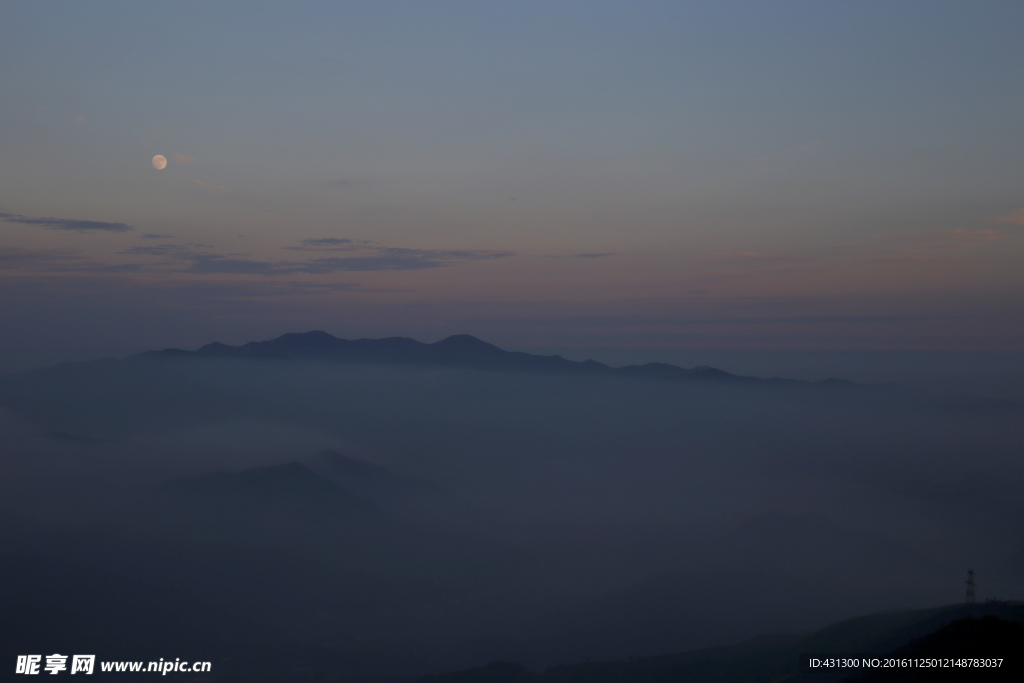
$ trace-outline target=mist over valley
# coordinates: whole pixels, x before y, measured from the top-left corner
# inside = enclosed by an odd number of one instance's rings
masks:
[[[1021,407],[1010,400],[931,394],[894,385],[757,380],[706,368],[691,370],[655,365],[622,369],[504,351],[466,335],[429,345],[403,339],[344,341],[322,333],[305,333],[238,347],[211,345],[194,352],[166,350],[115,360],[65,364],[1,377],[4,609],[62,617],[56,622],[30,618],[5,634],[10,647],[93,648],[107,653],[176,648],[218,661],[245,659],[243,670],[292,671],[302,663],[342,675],[412,675],[511,660],[533,666],[652,655],[732,643],[760,635],[804,633],[859,614],[940,606],[961,600],[964,567],[977,569],[987,597],[1016,598],[1024,575]]]

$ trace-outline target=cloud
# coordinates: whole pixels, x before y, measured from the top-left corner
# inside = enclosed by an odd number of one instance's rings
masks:
[[[990,229],[954,229],[952,230],[937,231],[920,236],[921,241],[935,247],[942,248],[957,248],[972,247],[989,242],[1004,239],[1010,235],[1005,231]]]
[[[80,250],[62,249],[27,250],[15,248],[0,248],[0,269],[15,271],[28,271],[54,273],[120,273],[141,271],[143,267],[136,264],[107,264],[91,261],[82,256]]]
[[[911,263],[935,260],[939,256],[918,252],[909,251],[904,253],[892,253],[875,256],[866,261],[870,263]]]
[[[282,247],[283,249],[301,251],[352,251],[363,248],[369,247],[373,242],[362,240],[356,240],[345,238],[310,238],[299,241],[301,246]]]
[[[439,268],[468,262],[501,258],[512,256],[511,252],[453,251],[438,251],[396,248],[377,248],[374,255],[361,256],[321,258],[298,262],[288,261],[267,262],[225,257],[211,254],[200,254],[192,257],[189,272],[275,275],[300,273],[307,274],[325,274],[335,272],[403,271]]]
[[[354,256],[319,258],[300,263],[290,262],[287,267],[300,269],[293,272],[320,273],[339,271],[419,270],[437,268],[475,261],[496,259],[512,256],[514,252],[494,250],[428,250],[380,246],[370,241],[345,238],[308,238],[300,241],[300,247],[283,247],[290,250],[364,252],[362,255]]]
[[[141,264],[100,264],[92,263],[76,267],[66,268],[67,271],[97,273],[140,273],[146,270],[145,266]]]
[[[172,257],[179,259],[187,259],[202,254],[189,248],[194,245],[161,244],[150,246],[137,246],[118,252],[119,254],[136,255],[146,255]]]
[[[971,248],[990,242],[1001,240],[1010,236],[1010,232],[994,229],[951,229],[898,237],[891,240],[902,245],[907,245],[911,247],[903,252],[883,254],[874,260],[925,260],[931,258],[938,258],[943,251]]]
[[[354,255],[322,257],[303,260],[253,260],[243,253],[214,253],[210,245],[195,243],[178,244],[168,243],[138,245],[116,252],[120,255],[154,257],[147,263],[100,263],[87,259],[74,250],[58,249],[32,251],[7,248],[0,250],[0,267],[9,269],[62,272],[88,272],[99,273],[132,272],[162,274],[177,273],[276,276],[297,274],[322,275],[340,272],[408,271],[441,268],[473,262],[499,259],[513,256],[515,252],[487,250],[434,250],[373,246],[368,242],[335,238],[311,238],[308,242],[341,246],[305,247],[309,249],[360,251]],[[150,234],[143,237],[154,239],[162,235]]]
[[[497,259],[512,256],[514,252],[470,250],[442,251],[386,247],[353,247],[366,250],[368,254],[359,256],[317,258],[304,261],[262,261],[240,258],[243,254],[224,255],[198,251],[194,248],[204,245],[161,244],[150,246],[138,246],[119,252],[123,254],[157,256],[172,260],[189,262],[184,272],[208,274],[244,274],[268,276],[290,274],[326,274],[336,272],[361,272],[432,269],[476,261]]]
[[[1010,233],[1003,230],[949,230],[949,237],[968,247],[998,240],[1003,240],[1010,237]]]
[[[112,301],[120,303],[121,308],[142,306],[145,310],[162,309],[167,310],[214,311],[219,315],[235,316],[247,314],[264,315],[267,311],[266,306],[276,303],[287,308],[277,309],[283,312],[291,311],[295,300],[321,299],[339,293],[395,293],[402,290],[367,287],[351,282],[312,283],[286,280],[213,278],[201,279],[182,277],[156,280],[114,271],[102,275],[84,269],[72,272],[62,272],[58,278],[51,273],[27,272],[16,276],[17,287],[0,288],[0,300],[17,300],[23,305],[34,298],[45,306],[71,299],[70,292],[81,296],[84,305],[108,306]]]
[[[0,267],[45,264],[50,265],[81,261],[83,258],[78,250],[66,249],[27,250],[16,248],[0,247]]]
[[[205,186],[217,189],[223,193],[227,193],[228,191],[224,186],[214,185],[194,178],[193,182]]]
[[[7,222],[28,225],[38,226],[53,230],[80,232],[94,232],[98,231],[119,233],[135,231],[135,228],[124,223],[91,221],[79,219],[69,219],[46,217],[36,218],[10,213],[0,213],[0,220]]]
[[[143,239],[165,239],[172,238],[175,236],[169,235],[152,233],[148,233],[140,236]]]
[[[957,229],[955,230],[946,231],[944,236],[948,244],[954,245],[957,247],[972,247],[981,244],[1006,238],[1010,235],[1006,231],[988,229],[980,230]]]
[[[189,164],[194,162],[194,159],[192,157],[182,154],[175,154],[175,159],[178,163],[183,164]]]
[[[191,263],[185,271],[193,273],[210,274],[231,274],[270,275],[303,271],[286,270],[281,268],[279,264],[257,261],[241,258],[232,258],[214,254],[196,254],[190,257]]]
[[[177,283],[174,289],[201,295],[203,299],[232,300],[295,296],[305,293],[334,292],[359,292],[390,293],[401,291],[378,288],[367,288],[358,283],[325,283],[271,280],[207,280]]]
[[[309,246],[335,246],[345,244],[352,244],[354,240],[346,238],[310,238],[299,241],[300,243]]]
[[[799,272],[872,264],[916,263],[962,257],[964,250],[1012,236],[1011,232],[998,229],[950,229],[886,237],[872,245],[836,247],[821,249],[804,254],[765,253],[749,250],[711,254],[706,260],[712,263],[735,266],[732,270],[715,273],[717,277],[742,278],[757,274]]]
[[[573,258],[596,259],[619,255],[617,252],[594,252],[592,253],[558,254],[543,255],[546,258],[555,258],[559,259],[564,258]]]
[[[366,289],[357,283],[326,283],[304,282],[287,282],[281,284],[291,287],[302,289],[328,291],[367,291],[380,292],[397,291],[399,290],[376,289]]]
[[[983,219],[982,222],[986,223],[1024,225],[1024,208],[1023,208],[1001,216],[996,216]]]
[[[421,270],[449,266],[469,262],[504,258],[514,255],[514,252],[499,251],[464,250],[449,251],[378,247],[371,250],[375,253],[369,256],[343,257],[317,259],[307,262],[312,265],[339,270],[356,271],[404,270]]]

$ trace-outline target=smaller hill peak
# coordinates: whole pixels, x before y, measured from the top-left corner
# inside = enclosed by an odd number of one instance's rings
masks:
[[[273,341],[290,341],[295,340],[308,341],[324,341],[324,342],[336,340],[337,338],[326,332],[318,330],[314,330],[302,333],[285,333]]]
[[[199,348],[197,353],[207,355],[222,355],[229,354],[236,351],[236,347],[230,346],[217,341],[214,341]],[[160,353],[165,353],[170,350],[165,350]]]
[[[459,334],[450,336],[433,344],[435,346],[439,346],[455,348],[476,349],[499,350],[495,345],[483,341],[471,335],[465,334]]]
[[[435,343],[440,344],[482,344],[491,345],[471,335],[465,334],[455,334],[457,335],[452,335]]]

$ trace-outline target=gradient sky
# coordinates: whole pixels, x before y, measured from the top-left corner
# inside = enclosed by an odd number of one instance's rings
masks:
[[[508,348],[569,348],[601,358],[600,349],[641,348],[984,350],[1020,351],[1024,345],[1024,130],[1024,3],[1015,2],[474,2],[228,3],[5,2],[0,13],[0,371],[78,357],[267,338],[289,331],[322,329],[344,337],[399,335],[433,341],[453,333],[471,333]],[[169,159],[164,171],[150,164],[156,153]]]

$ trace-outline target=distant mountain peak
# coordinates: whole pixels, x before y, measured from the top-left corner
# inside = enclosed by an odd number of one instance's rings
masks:
[[[459,354],[474,354],[499,355],[509,353],[494,345],[467,334],[461,334],[459,335],[453,335],[432,344],[429,346],[439,349],[443,349],[447,352]]]
[[[273,341],[283,342],[292,341],[315,342],[330,342],[337,341],[338,338],[324,331],[316,330],[300,333],[285,333]]]
[[[221,350],[227,350],[235,348],[219,342],[215,341],[200,348],[196,353],[201,353],[205,352],[209,353],[213,352],[217,352]],[[177,349],[167,349],[164,351],[175,352],[180,351]]]
[[[494,345],[483,341],[471,335],[465,334],[452,335],[434,343],[435,346],[442,345],[451,346],[474,347],[483,347],[497,349],[499,348]]]

